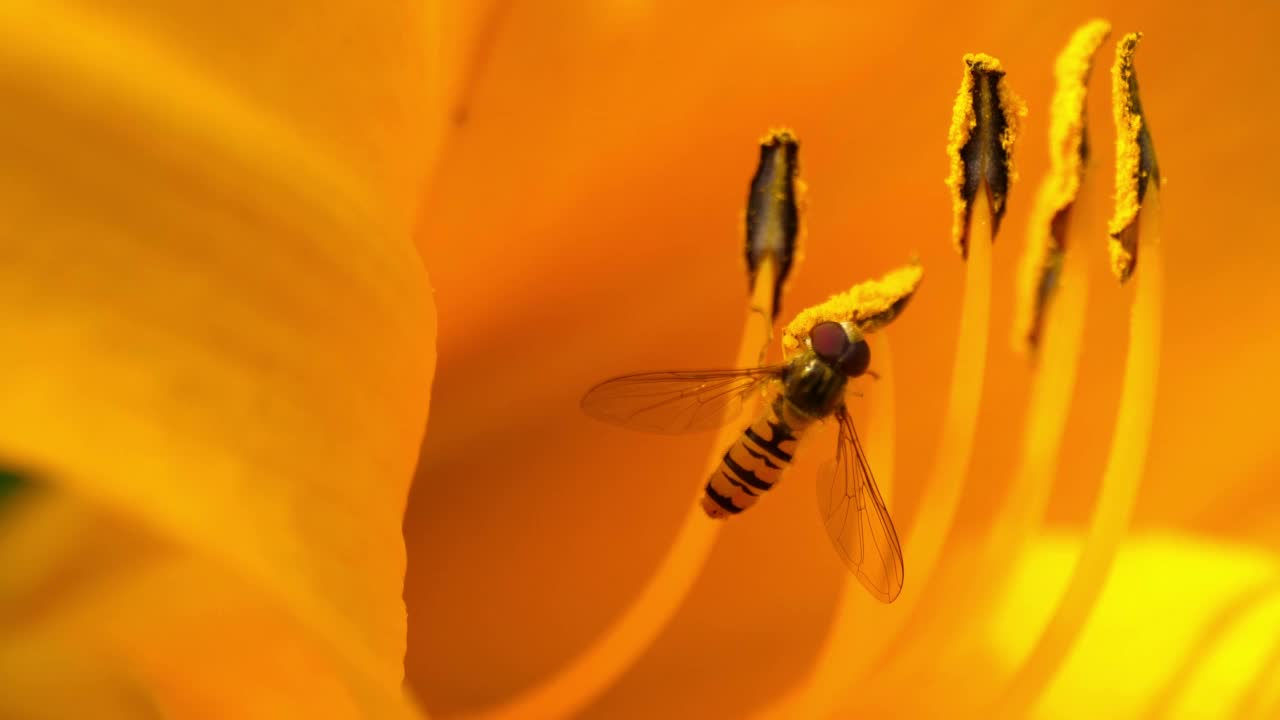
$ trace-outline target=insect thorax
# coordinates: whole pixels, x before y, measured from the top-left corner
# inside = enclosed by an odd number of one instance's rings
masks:
[[[840,406],[847,381],[847,377],[811,352],[799,356],[788,365],[783,378],[784,385],[781,399],[803,418],[796,418],[802,423],[806,419],[810,422],[827,417]]]

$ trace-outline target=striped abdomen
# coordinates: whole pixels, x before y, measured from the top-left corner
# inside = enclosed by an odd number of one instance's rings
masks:
[[[761,417],[748,427],[729,449],[707,483],[701,503],[704,510],[711,518],[722,518],[739,513],[753,505],[760,495],[772,488],[791,461],[798,439],[798,431],[779,416],[783,403],[770,403]]]

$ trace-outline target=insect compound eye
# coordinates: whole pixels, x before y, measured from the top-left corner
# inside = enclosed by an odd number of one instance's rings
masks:
[[[849,377],[857,377],[866,372],[870,361],[870,348],[864,339],[860,338],[850,344],[840,361],[841,371]]]
[[[813,350],[820,358],[834,364],[849,350],[850,344],[848,336],[842,326],[835,322],[827,321],[818,324],[810,332],[810,343]]]

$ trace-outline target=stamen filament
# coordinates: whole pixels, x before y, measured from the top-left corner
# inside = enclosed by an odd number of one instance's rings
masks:
[[[1139,249],[1144,263],[1132,309],[1129,347],[1116,426],[1098,500],[1084,548],[1063,597],[1033,650],[1014,677],[997,709],[1002,717],[1026,717],[1039,696],[1058,671],[1098,599],[1127,526],[1145,465],[1154,409],[1162,322],[1163,262],[1160,238],[1159,190],[1156,182],[1147,187],[1137,218]]]
[[[675,538],[663,557],[656,571],[613,624],[596,636],[592,643],[545,681],[499,706],[473,716],[477,720],[557,718],[575,715],[616,682],[652,644],[683,602],[706,562],[723,523],[709,520],[699,505],[703,483],[719,464],[724,451],[742,431],[740,426],[730,423],[721,428],[713,441],[704,472],[697,479],[697,494]],[[736,367],[750,367],[756,362],[771,335],[775,286],[772,282],[755,282],[736,359]],[[776,275],[773,255],[763,256],[757,277],[772,280]],[[758,398],[749,402],[745,412],[750,413]]]
[[[999,585],[1009,579],[1016,558],[1043,518],[1053,485],[1065,427],[1077,379],[1088,294],[1087,261],[1079,252],[1064,255],[1063,266],[1054,301],[1046,310],[1046,320],[1039,351],[1039,365],[1032,382],[1018,469],[1001,512],[994,520],[980,557],[979,568],[987,571],[974,577],[975,589],[1000,597]]]
[[[803,683],[756,714],[756,718],[810,718],[827,717],[849,682],[848,669],[857,663],[859,657],[865,650],[862,639],[866,619],[869,613],[884,607],[865,592],[851,574],[843,584],[832,625],[818,654],[818,659],[812,671]],[[886,335],[871,335],[867,340],[874,345],[872,355],[879,378],[869,396],[867,442],[866,449],[884,500],[892,512],[896,417],[891,347]]]
[[[1120,40],[1113,69],[1113,112],[1117,133],[1116,213],[1110,228],[1113,269],[1122,281],[1132,276],[1137,256],[1143,257],[1144,265],[1131,311],[1129,346],[1116,425],[1098,499],[1085,543],[1065,592],[1032,651],[1012,679],[1003,697],[997,701],[996,714],[1005,717],[1025,717],[1058,671],[1098,600],[1128,524],[1145,464],[1154,409],[1162,325],[1163,266],[1159,202],[1160,176],[1146,118],[1142,112],[1132,57],[1140,34],[1131,33]]]
[[[923,595],[923,590],[934,570],[963,488],[971,454],[984,373],[988,339],[991,272],[991,251],[994,213],[985,184],[981,182],[971,214],[968,237],[970,241],[959,332],[943,433],[915,524],[905,536],[903,552],[906,560],[906,584],[891,613],[870,624],[864,621],[871,615],[870,606],[850,597],[860,595],[855,578],[847,577],[838,609],[816,663],[806,682],[761,713],[758,717],[824,717],[839,709],[846,699],[845,694],[859,691],[859,680],[892,651]]]
[[[956,508],[968,475],[984,379],[989,332],[992,236],[994,231],[994,211],[982,183],[971,214],[969,249],[959,331],[942,434],[917,517],[904,544],[904,554],[910,564],[909,584],[915,592],[904,591],[905,607],[893,614],[891,625],[902,626],[913,614],[934,572],[953,522]],[[896,627],[891,637],[897,637],[902,627]]]
[[[947,650],[962,652],[977,646],[988,626],[976,620],[996,609],[990,598],[1004,597],[1004,586],[1012,581],[1017,559],[1035,533],[1048,505],[1066,422],[1077,379],[1088,292],[1087,260],[1078,253],[1066,253],[1055,299],[1047,309],[1040,349],[1040,365],[1032,382],[1018,470],[1005,503],[991,523],[991,528],[975,556],[974,569],[963,586],[949,594],[947,613],[920,619],[915,635],[922,638],[937,637],[942,625],[960,618],[976,619],[964,629],[952,627],[946,631],[957,636]],[[921,642],[914,647],[900,652],[894,663],[900,667],[921,667],[926,655],[938,656],[938,647]]]
[[[905,537],[906,591],[898,598],[894,612],[862,633],[858,639],[859,653],[851,658],[824,649],[808,685],[799,694],[811,712],[801,715],[820,716],[844,699],[840,694],[854,691],[857,681],[870,670],[888,663],[926,591],[951,528],[970,462],[984,378],[989,329],[991,272],[991,248],[1013,179],[1013,148],[1026,107],[1004,81],[1005,73],[998,60],[986,55],[966,55],[964,60],[966,67],[954,107],[947,151],[952,164],[947,183],[951,188],[953,212],[952,238],[967,263],[958,337],[942,434],[916,522]],[[854,603],[842,602],[829,634],[827,649],[845,641],[857,619],[866,615]]]
[[[968,581],[949,596],[950,612],[925,619],[917,634],[926,638],[955,617],[980,619],[995,610],[989,598],[1002,596],[1018,558],[1037,529],[1047,507],[1077,376],[1088,292],[1088,273],[1083,240],[1094,231],[1089,222],[1100,210],[1101,186],[1096,173],[1087,173],[1088,160],[1085,101],[1093,56],[1110,31],[1109,23],[1096,19],[1076,30],[1055,64],[1056,83],[1049,143],[1051,165],[1032,213],[1021,275],[1013,345],[1018,351],[1031,351],[1038,364],[1031,387],[1018,467],[1008,494],[980,543]],[[949,650],[960,654],[979,645],[985,624],[975,621],[957,635]],[[926,653],[937,656],[937,649],[921,645],[899,665],[912,666]]]

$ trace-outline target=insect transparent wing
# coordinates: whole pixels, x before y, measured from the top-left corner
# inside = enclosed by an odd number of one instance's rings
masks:
[[[649,372],[622,376],[605,381],[591,388],[584,396],[581,403],[583,410],[592,417],[628,428],[658,433],[677,434],[714,428],[728,423],[741,412],[746,396],[764,383],[781,376],[783,365],[747,369]]]
[[[823,465],[818,475],[817,492],[820,514],[837,553],[864,586],[880,601],[890,603],[898,596],[904,581],[904,569],[901,547],[891,518],[880,494],[851,420],[846,409],[842,408],[835,413],[839,424],[839,437],[836,457]]]

